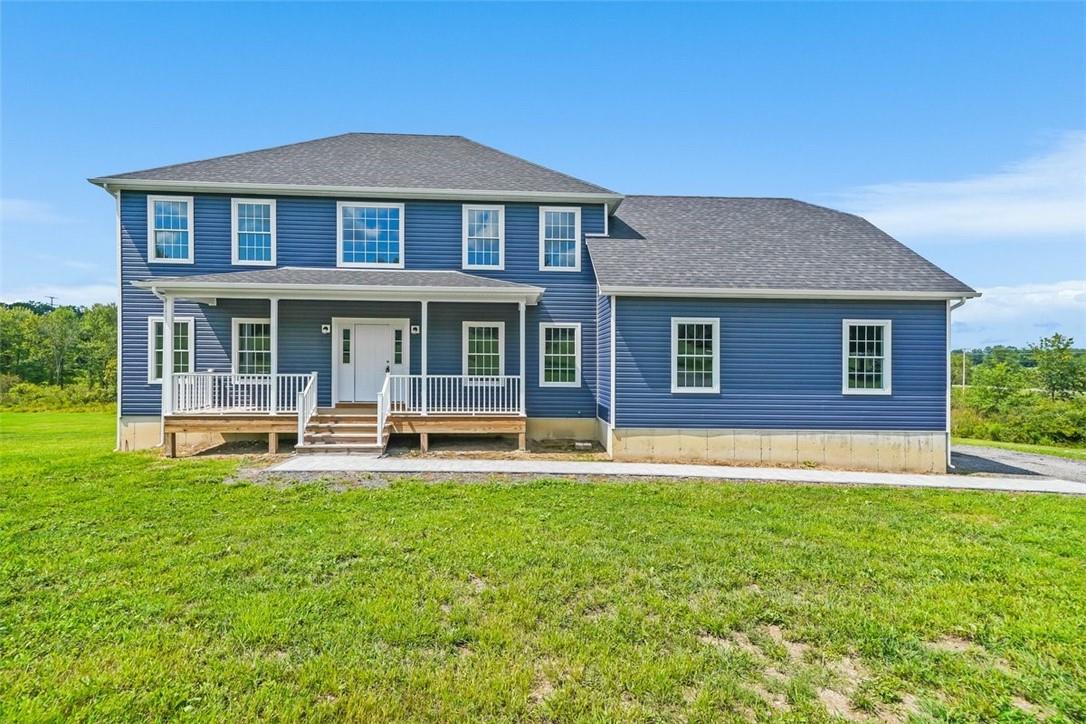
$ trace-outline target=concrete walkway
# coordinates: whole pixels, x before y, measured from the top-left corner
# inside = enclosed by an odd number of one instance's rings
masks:
[[[644,477],[659,478],[695,478],[723,480],[870,485],[1058,493],[1086,495],[1086,483],[1051,478],[966,475],[875,473],[805,469],[590,461],[536,460],[506,460],[382,457],[354,455],[312,454],[295,456],[269,470],[280,473],[301,472],[367,472],[401,474],[420,473],[458,473]]]

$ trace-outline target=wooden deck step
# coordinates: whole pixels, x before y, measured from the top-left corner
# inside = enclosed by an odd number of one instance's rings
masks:
[[[384,447],[378,443],[378,434],[376,405],[362,403],[318,408],[306,427],[303,439],[294,449],[300,453],[355,453],[380,454],[384,452]]]
[[[299,453],[357,453],[380,454],[384,451],[383,446],[375,444],[320,443],[311,443],[307,442],[295,447],[295,451]]]
[[[315,433],[306,432],[303,442],[307,443],[358,444],[377,444],[376,433],[367,435],[363,434],[359,435],[328,433]]]

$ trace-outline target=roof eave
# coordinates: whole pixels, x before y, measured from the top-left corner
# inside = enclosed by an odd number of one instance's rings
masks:
[[[110,177],[95,177],[87,181],[110,192],[117,190],[150,191],[181,191],[199,193],[271,194],[278,195],[385,198],[392,199],[403,198],[445,200],[511,201],[558,203],[605,203],[612,213],[625,197],[615,192],[562,192],[487,190],[439,188],[337,186],[322,186],[298,184],[265,184],[251,183],[141,179]]]
[[[796,289],[687,287],[650,286],[631,286],[599,284],[600,295],[608,296],[649,297],[729,298],[752,299],[809,299],[832,300],[940,300],[974,298],[982,296],[980,292],[973,291],[857,290]]]
[[[535,306],[545,290],[541,287],[522,285],[515,288],[381,285],[252,283],[248,282],[228,283],[186,281],[182,278],[162,278],[132,281],[133,286],[150,290],[157,294],[181,295],[203,299],[231,298],[326,299],[343,299],[389,301],[509,302],[522,302]]]

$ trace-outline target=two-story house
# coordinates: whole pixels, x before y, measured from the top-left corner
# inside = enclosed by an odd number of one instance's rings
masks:
[[[502,433],[527,438],[596,439],[615,457],[813,463],[875,469],[942,471],[947,457],[949,319],[952,305],[977,293],[859,217],[788,199],[626,196],[456,136],[347,134],[276,148],[92,179],[116,198],[120,287],[118,448],[127,450],[164,444],[172,455],[176,438],[265,433],[274,449],[280,435],[297,436],[299,450],[380,452],[392,433],[418,433],[425,449],[429,433]]]

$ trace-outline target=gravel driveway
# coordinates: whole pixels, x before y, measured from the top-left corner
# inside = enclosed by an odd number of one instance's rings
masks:
[[[982,473],[1009,476],[1016,475],[1049,477],[1078,482],[1086,482],[1086,461],[1073,460],[1044,455],[1019,452],[997,448],[968,445],[953,445],[952,450],[952,460],[956,473]]]

